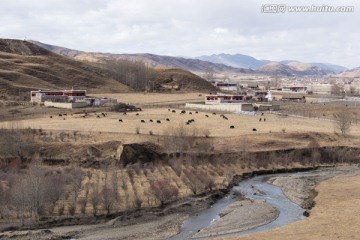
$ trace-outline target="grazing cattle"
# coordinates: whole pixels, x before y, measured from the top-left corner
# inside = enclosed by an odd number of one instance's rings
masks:
[[[161,123],[161,121],[159,120],[157,120],[157,123]]]
[[[190,125],[190,122],[186,122],[186,125]]]
[[[142,111],[142,109],[141,108],[137,108],[138,111]]]
[[[170,119],[168,118],[166,118],[166,121],[170,121]]]
[[[82,116],[84,118],[87,116],[84,116],[86,115]]]
[[[205,115],[205,117],[209,117],[209,115]]]
[[[192,115],[192,112],[189,112],[190,115]]]
[[[261,116],[265,115],[263,114],[265,113],[261,113]]]
[[[153,120],[151,119],[148,121],[153,122]]]
[[[172,110],[172,113],[176,113],[176,110]]]
[[[266,118],[264,118],[264,122],[266,122]]]
[[[198,111],[194,112],[197,114],[198,114]]]
[[[253,128],[252,131],[257,131],[257,129],[255,128]]]
[[[229,119],[225,116],[224,115],[223,119],[227,120]]]
[[[141,123],[145,123],[145,120],[141,120]]]
[[[171,111],[169,108],[168,111]]]
[[[260,118],[259,121],[260,123],[262,120],[262,118]]]
[[[185,114],[187,112],[184,110],[182,110],[180,114]]]
[[[101,116],[102,114],[104,118],[106,115],[105,113],[101,113]]]
[[[231,124],[230,129],[234,129],[236,127],[232,125]]]
[[[124,111],[123,115],[127,115],[126,111],[125,113]]]
[[[139,116],[139,113],[136,113],[136,116]]]
[[[52,116],[49,117],[52,118]]]
[[[66,112],[65,114],[62,115],[67,116]]]
[[[211,114],[216,115],[216,113],[214,112]]]
[[[119,122],[123,122],[123,120],[121,119],[118,120]]]
[[[66,120],[64,117],[63,120]]]
[[[62,116],[62,114],[57,115],[60,116]]]
[[[97,115],[97,118],[100,118],[100,115]]]

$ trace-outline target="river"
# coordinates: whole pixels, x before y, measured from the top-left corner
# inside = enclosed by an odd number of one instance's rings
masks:
[[[209,208],[200,212],[197,215],[191,216],[182,224],[180,233],[170,239],[174,240],[187,239],[202,229],[209,226],[212,222],[217,220],[220,218],[218,214],[228,205],[236,201],[234,196],[233,191],[241,192],[246,197],[250,199],[255,199],[264,200],[278,210],[279,214],[278,218],[268,224],[244,231],[225,235],[221,235],[220,237],[237,235],[269,230],[278,227],[286,225],[290,223],[304,218],[303,215],[304,210],[299,206],[288,199],[280,188],[274,185],[268,183],[263,180],[276,176],[287,176],[297,174],[295,173],[290,173],[286,174],[273,174],[257,176],[240,182],[238,186],[233,187],[232,192],[218,201]],[[239,220],[241,220],[241,216],[239,216]]]

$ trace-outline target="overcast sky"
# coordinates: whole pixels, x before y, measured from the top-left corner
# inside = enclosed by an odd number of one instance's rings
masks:
[[[151,53],[164,55],[193,57],[197,56],[224,53],[234,54],[239,53],[249,55],[259,59],[277,60],[294,59],[306,62],[324,62],[337,64],[352,68],[360,66],[360,1],[352,0],[335,1],[329,0],[220,0],[83,0],[2,0],[0,10],[0,38],[31,39],[46,43],[84,51],[120,53]],[[275,3],[300,6],[322,5],[337,6],[354,6],[355,11],[351,13],[289,13],[261,13],[262,5]]]

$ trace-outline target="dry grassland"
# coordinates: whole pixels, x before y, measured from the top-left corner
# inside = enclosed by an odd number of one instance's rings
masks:
[[[92,96],[113,98],[118,100],[118,102],[130,103],[131,104],[138,105],[147,104],[145,105],[160,104],[184,103],[189,102],[199,102],[204,101],[204,97],[207,93],[182,93],[178,94],[162,93],[133,93],[117,94],[107,93],[105,94],[91,94]]]
[[[344,138],[335,133],[335,122],[328,119],[322,119],[271,114],[266,112],[264,116],[256,115],[241,115],[229,113],[224,113],[230,120],[224,120],[218,112],[215,116],[211,113],[199,111],[197,115],[194,110],[186,110],[186,114],[180,114],[181,109],[171,108],[176,109],[176,113],[168,112],[169,106],[192,101],[199,102],[203,101],[204,95],[200,96],[196,93],[167,94],[139,93],[128,93],[126,94],[104,94],[95,96],[115,98],[120,102],[124,102],[140,106],[145,106],[138,116],[134,111],[124,115],[120,113],[108,112],[106,117],[97,117],[103,109],[98,109],[98,113],[92,113],[84,119],[81,114],[70,115],[69,113],[88,111],[96,111],[97,108],[86,109],[60,110],[64,113],[68,111],[68,116],[58,116],[59,110],[40,108],[34,108],[35,115],[22,120],[17,120],[16,124],[21,128],[39,128],[55,132],[68,132],[79,131],[92,136],[92,140],[87,138],[86,143],[116,140],[128,143],[147,141],[159,143],[163,135],[167,135],[173,128],[183,125],[190,131],[196,131],[198,136],[204,136],[204,130],[208,129],[216,150],[237,150],[241,148],[249,150],[282,149],[296,147],[306,147],[311,137],[316,139],[321,145],[332,146],[341,145],[356,146],[360,138],[360,125],[353,124],[349,133],[349,137]],[[284,107],[288,109],[297,109],[301,112],[307,109],[311,112],[319,113],[321,107],[308,104],[291,104]],[[14,121],[2,121],[0,126],[9,127],[14,125]],[[339,108],[339,106],[326,106],[325,112],[329,112]],[[196,120],[188,126],[184,124],[191,119]],[[158,119],[162,123],[156,123]],[[166,121],[167,117],[171,121]],[[234,125],[234,129],[229,128]]]
[[[24,127],[39,128],[46,130],[63,131],[79,131],[91,133],[94,132],[108,133],[135,134],[138,128],[140,135],[146,139],[151,132],[155,135],[166,135],[172,127],[183,125],[190,130],[196,129],[201,136],[204,129],[210,130],[210,137],[226,138],[231,137],[245,136],[249,139],[263,138],[274,139],[279,138],[279,135],[286,133],[292,134],[313,132],[333,135],[335,126],[334,122],[326,120],[321,120],[298,117],[287,117],[265,113],[265,116],[249,115],[225,114],[230,120],[225,120],[218,115],[204,112],[195,113],[195,111],[190,111],[194,114],[190,115],[188,110],[186,114],[180,114],[179,110],[175,113],[170,112],[164,108],[155,108],[151,109],[145,109],[137,115],[129,112],[126,116],[121,113],[114,113],[110,112],[107,117],[98,117],[93,112],[89,117],[83,118],[80,114],[64,117],[54,116],[50,120],[50,115],[20,121],[20,126]],[[360,125],[353,125],[349,134],[353,140],[358,139],[360,132]],[[188,126],[184,124],[190,119],[196,120]],[[266,122],[259,122],[259,117],[266,118]],[[139,136],[134,136],[134,140],[138,140]],[[3,122],[3,127],[10,123]],[[158,119],[162,123],[155,123]],[[166,117],[170,120],[166,122]],[[123,122],[118,122],[120,118]],[[142,119],[146,123],[141,123]],[[229,128],[234,125],[234,129]],[[253,127],[257,130],[255,133]],[[283,141],[286,139],[278,139]]]

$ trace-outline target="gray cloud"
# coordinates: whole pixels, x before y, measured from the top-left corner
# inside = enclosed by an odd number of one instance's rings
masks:
[[[87,51],[125,53],[131,53],[150,52],[150,53],[192,57],[205,54],[222,53],[239,53],[251,55],[257,58],[275,60],[294,59],[310,62],[328,62],[351,67],[359,67],[360,42],[360,32],[356,26],[360,19],[360,4],[354,0],[337,1],[333,0],[286,0],[258,0],[252,1],[230,0],[217,1],[201,0],[183,0],[179,1],[163,0],[76,0],[17,0],[2,4],[0,11],[0,37],[21,39],[26,38],[71,48]],[[261,5],[266,4],[277,4],[300,5],[312,5],[355,6],[355,13],[289,13],[269,14],[261,13]]]

